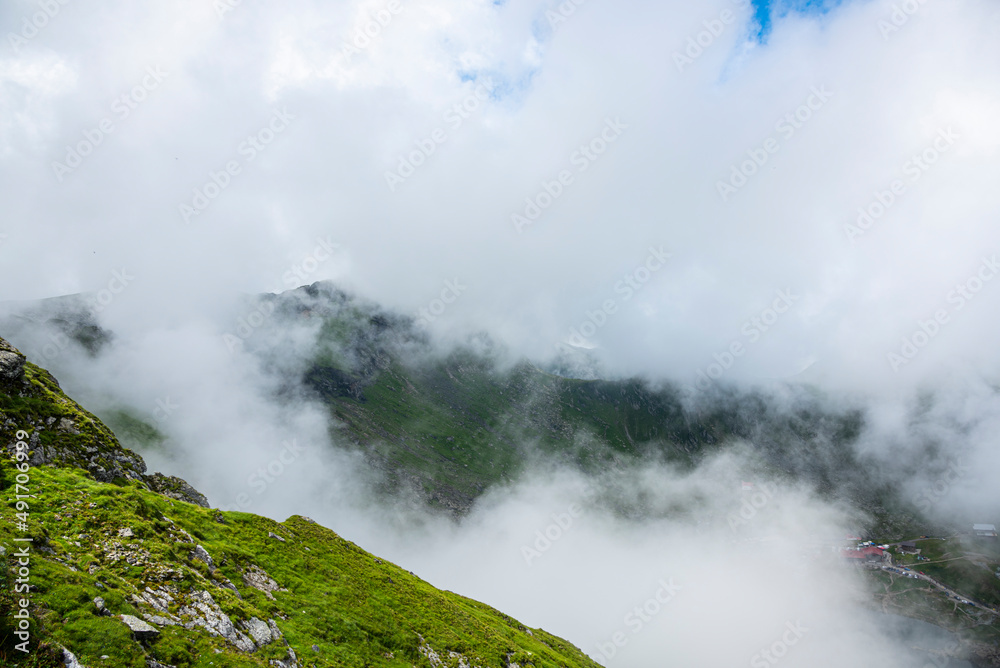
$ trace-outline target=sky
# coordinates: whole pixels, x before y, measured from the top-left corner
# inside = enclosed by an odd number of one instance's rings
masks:
[[[0,300],[17,300],[118,287],[113,272],[127,270],[128,286],[106,313],[123,321],[181,322],[211,311],[234,294],[277,291],[322,278],[415,316],[455,280],[465,289],[432,326],[448,336],[485,330],[523,355],[544,359],[566,341],[583,345],[622,374],[670,375],[692,382],[735,344],[744,350],[724,375],[737,381],[792,377],[807,368],[827,383],[897,391],[955,371],[997,367],[989,333],[998,315],[990,259],[996,246],[997,58],[998,12],[995,3],[927,4],[893,19],[891,2],[852,2],[822,11],[779,11],[763,39],[748,2],[603,4],[557,5],[432,2],[412,6],[298,1],[277,9],[246,1],[234,6],[195,2],[137,8],[111,1],[97,11],[68,2],[50,19],[27,2],[4,3],[0,17],[6,39],[0,54],[0,195],[3,201]],[[312,257],[321,240],[338,251],[332,261]]]
[[[183,476],[221,506],[247,487],[247,476],[296,439],[305,454],[251,509],[279,519],[304,513],[438,585],[477,598],[568,638],[593,656],[667,577],[682,585],[675,601],[608,666],[661,665],[666,654],[706,665],[746,664],[798,622],[815,630],[781,665],[820,665],[822,656],[895,662],[900,648],[856,614],[857,578],[807,569],[788,580],[787,548],[811,534],[847,531],[856,518],[796,487],[770,497],[749,542],[739,544],[727,523],[700,531],[682,518],[620,524],[595,500],[592,480],[545,469],[489,496],[459,525],[413,506],[374,503],[372,471],[330,445],[324,413],[316,405],[275,406],[276,378],[248,355],[234,355],[223,338],[254,312],[241,297],[325,280],[418,319],[442,344],[484,331],[515,355],[543,361],[568,345],[592,355],[613,376],[642,375],[691,387],[706,379],[745,386],[790,381],[819,387],[836,404],[863,403],[871,418],[859,445],[864,453],[901,466],[930,439],[949,443],[960,481],[930,500],[935,512],[995,516],[1000,500],[983,472],[996,471],[1000,308],[1000,190],[1000,5],[993,1],[898,3],[883,0],[778,6],[741,0],[629,2],[294,1],[275,6],[251,0],[100,3],[10,0],[0,9],[0,303],[85,292],[99,321],[119,337],[113,349],[96,360],[66,353],[44,360],[71,394],[96,410],[118,400],[154,416],[176,449],[172,457],[148,454],[152,468]],[[725,518],[742,508],[735,486],[748,465],[737,452],[685,473],[654,463],[603,484],[644,493],[665,507],[711,497],[708,516]],[[520,550],[575,504],[584,510],[573,531],[529,565]],[[284,373],[300,371],[313,331],[284,332]],[[908,471],[909,493],[926,495],[942,472]]]
[[[414,316],[456,280],[462,295],[431,325],[445,335],[485,330],[521,354],[543,359],[567,341],[592,350],[620,374],[670,375],[691,383],[735,345],[742,352],[724,374],[738,382],[792,377],[805,369],[830,384],[897,391],[962,369],[995,369],[998,360],[988,336],[997,314],[991,259],[996,243],[997,96],[996,3],[926,4],[893,18],[892,2],[855,2],[804,11],[775,10],[776,22],[759,26],[767,7],[746,2],[583,4],[506,3],[431,2],[411,5],[298,1],[277,9],[257,3],[105,4],[98,12],[69,1],[49,19],[28,2],[5,2],[0,17],[6,39],[0,54],[0,196],[5,203],[0,250],[0,300],[18,300],[117,287],[116,270],[131,278],[106,315],[127,322],[178,323],[211,312],[234,294],[276,291],[324,278]]]

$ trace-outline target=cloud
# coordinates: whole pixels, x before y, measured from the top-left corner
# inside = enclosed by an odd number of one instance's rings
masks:
[[[275,289],[275,279],[320,236],[334,239],[354,261],[350,273],[336,278],[385,303],[413,313],[433,298],[441,282],[457,277],[471,287],[447,321],[457,329],[487,329],[524,353],[546,357],[643,262],[649,245],[668,247],[673,259],[594,338],[614,369],[691,377],[742,336],[742,323],[764,310],[776,290],[792,290],[803,299],[729,374],[740,381],[792,375],[812,360],[823,381],[866,387],[916,384],[961,359],[973,367],[994,370],[996,359],[982,337],[993,325],[992,284],[913,362],[894,372],[887,357],[898,349],[997,248],[995,196],[998,97],[995,79],[997,12],[991,3],[924,4],[884,38],[878,22],[893,20],[891,3],[847,3],[822,15],[791,13],[776,22],[765,45],[753,41],[749,9],[736,4],[635,3],[626,7],[587,3],[554,21],[548,4],[436,2],[415,7],[375,2],[333,5],[302,1],[280,9],[242,3],[220,16],[208,6],[187,4],[181,26],[155,4],[137,10],[113,3],[100,13],[67,4],[27,45],[3,55],[3,88],[10,115],[3,137],[5,223],[4,298],[22,298],[97,288],[122,265],[138,273],[139,310],[212,308],[214,296]],[[575,181],[520,235],[510,220],[565,170]],[[187,225],[178,210],[233,160],[241,173]],[[59,184],[53,169],[107,117],[115,129]],[[446,138],[393,193],[384,179],[439,130]],[[906,186],[887,211],[853,239],[847,228],[898,179]],[[251,159],[239,149],[283,109],[296,119]],[[169,75],[122,119],[111,104],[140,87],[150,66]],[[593,161],[573,159],[600,135],[608,117],[629,127]],[[954,145],[914,173],[911,161],[933,147],[939,132],[953,132]],[[12,33],[32,5],[11,4],[2,19]],[[700,40],[707,44],[681,72],[672,58]],[[489,78],[491,93],[470,112],[460,107]],[[817,86],[832,95],[817,110],[803,108]],[[718,183],[746,182],[723,203]],[[745,166],[772,139],[766,164]]]
[[[762,44],[748,3],[403,2],[295,2],[277,7],[241,1],[220,14],[210,2],[67,4],[30,32],[36,3],[7,2],[0,13],[0,193],[0,299],[17,300],[88,291],[119,342],[94,365],[64,354],[52,363],[71,391],[102,408],[122,399],[149,415],[179,402],[162,426],[174,455],[150,458],[205,490],[217,504],[247,493],[262,513],[326,512],[333,527],[447,585],[567,634],[590,652],[622,628],[627,609],[655,597],[661,576],[690,582],[621,656],[635,666],[667,653],[746,662],[808,613],[813,630],[782,663],[812,665],[840,633],[859,640],[855,646],[889,662],[885,640],[849,614],[851,575],[804,566],[800,591],[779,584],[787,555],[811,529],[840,530],[846,518],[802,490],[772,518],[781,539],[763,546],[732,545],[729,529],[705,533],[672,518],[621,524],[594,508],[527,572],[519,547],[575,502],[585,507],[584,482],[564,473],[551,488],[533,478],[495,494],[459,529],[412,508],[359,510],[377,478],[351,457],[332,452],[323,414],[311,404],[290,402],[261,361],[231,350],[222,334],[253,326],[254,306],[234,303],[234,295],[268,292],[327,278],[405,314],[432,313],[428,328],[446,340],[485,330],[514,354],[543,359],[560,353],[581,332],[588,362],[612,375],[642,374],[690,386],[707,379],[744,386],[792,379],[867,405],[869,419],[860,450],[885,465],[885,479],[923,500],[959,458],[974,471],[995,465],[989,442],[998,411],[991,383],[1000,362],[994,344],[1000,287],[990,269],[1000,251],[997,214],[1000,9],[986,0],[959,3],[847,2],[823,12],[778,12]],[[637,473],[634,483],[665,503],[663,485],[707,495],[729,489],[728,462],[690,476],[659,467]],[[933,497],[934,514],[996,513],[997,500],[973,474]],[[305,326],[274,342],[298,352],[311,333]],[[706,617],[736,638],[730,647],[714,641]],[[271,362],[292,374],[303,359],[294,352]],[[436,314],[448,284],[462,286],[460,296]],[[402,521],[427,531],[412,549]],[[919,401],[928,387],[936,399],[928,412]]]

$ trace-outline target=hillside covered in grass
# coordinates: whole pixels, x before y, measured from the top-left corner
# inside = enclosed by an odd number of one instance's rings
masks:
[[[597,665],[568,643],[541,630],[528,628],[488,606],[432,587],[404,569],[383,561],[304,517],[293,517],[281,523],[252,514],[212,511],[197,492],[178,479],[146,474],[142,458],[124,448],[100,421],[64,395],[55,379],[0,339],[0,445],[6,454],[0,463],[0,556],[6,564],[0,571],[0,665],[26,668],[68,665],[147,668],[177,667],[274,666],[278,668],[337,666],[592,667]],[[30,612],[29,654],[18,650],[14,613],[23,607]],[[14,467],[19,433],[26,445],[28,472]],[[30,575],[26,578],[16,569],[27,545]]]
[[[300,374],[287,374],[285,382],[297,392],[304,388],[322,403],[329,412],[333,442],[360,450],[387,479],[386,494],[405,486],[420,493],[427,502],[455,516],[462,516],[487,489],[507,483],[542,462],[554,462],[598,477],[609,470],[655,460],[690,469],[707,456],[738,443],[747,444],[759,463],[761,476],[782,477],[808,482],[821,492],[872,512],[874,533],[916,530],[890,482],[872,475],[872,466],[857,454],[856,442],[866,423],[862,408],[838,406],[811,388],[799,388],[786,403],[754,391],[738,391],[722,384],[693,399],[670,383],[655,384],[644,378],[595,378],[586,361],[562,356],[546,364],[510,359],[485,334],[442,350],[413,319],[350,295],[326,282],[259,298],[260,310],[270,314],[267,323],[245,340],[245,350],[267,363],[287,353],[284,333],[306,327],[311,347],[296,350],[296,356],[309,360]]]

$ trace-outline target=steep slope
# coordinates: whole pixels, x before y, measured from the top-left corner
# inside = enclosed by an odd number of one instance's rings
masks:
[[[0,443],[6,455],[0,462],[0,489],[6,505],[0,516],[0,581],[0,665],[31,667],[71,665],[68,652],[87,667],[232,666],[480,666],[593,667],[597,665],[568,643],[540,630],[532,630],[483,604],[435,589],[407,571],[379,559],[306,518],[295,516],[282,523],[245,513],[222,513],[181,499],[198,493],[177,479],[147,476],[142,458],[124,449],[101,422],[63,394],[55,380],[0,338]],[[16,612],[28,610],[28,653],[20,652]]]

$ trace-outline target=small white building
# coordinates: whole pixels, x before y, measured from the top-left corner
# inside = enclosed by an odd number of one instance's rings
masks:
[[[976,537],[986,537],[997,538],[998,536],[996,526],[991,524],[973,524],[973,532]]]

